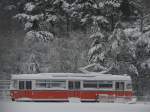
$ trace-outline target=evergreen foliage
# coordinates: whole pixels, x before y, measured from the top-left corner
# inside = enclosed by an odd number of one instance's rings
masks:
[[[126,73],[132,76],[135,88],[138,92],[137,85],[140,92],[142,88],[138,86],[144,84],[144,81],[149,79],[150,63],[149,59],[150,53],[150,46],[149,33],[150,29],[149,24],[149,16],[145,16],[149,13],[148,0],[3,0],[0,4],[0,40],[1,38],[0,45],[0,60],[1,74],[24,73],[51,72],[77,72],[79,67],[87,65],[89,55],[89,64],[95,65],[93,70],[99,72],[103,71],[114,74],[124,74]],[[17,22],[23,23],[21,25]],[[88,49],[90,53],[87,53]]]

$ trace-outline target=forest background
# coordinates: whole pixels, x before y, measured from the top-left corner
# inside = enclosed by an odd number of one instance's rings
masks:
[[[105,73],[118,74],[128,74],[132,77],[133,85],[136,95],[150,95],[150,0],[1,0],[0,5],[0,79],[10,79],[11,74],[33,73],[48,72],[79,72],[81,67],[89,66],[89,71],[100,72],[105,71]]]

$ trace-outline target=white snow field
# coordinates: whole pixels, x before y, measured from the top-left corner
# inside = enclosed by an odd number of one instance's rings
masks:
[[[41,102],[5,102],[0,104],[1,107],[0,112],[150,112],[150,104],[130,104],[112,103],[59,103]]]

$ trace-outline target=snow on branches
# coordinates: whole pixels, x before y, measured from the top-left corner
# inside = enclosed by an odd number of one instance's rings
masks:
[[[106,0],[105,5],[107,5],[115,7],[120,7],[120,1],[118,0]]]
[[[18,19],[20,21],[24,24],[24,30],[30,30],[33,26],[35,21],[39,21],[41,18],[42,20],[44,15],[43,14],[35,15],[30,15],[23,13],[19,13],[21,14],[17,14],[14,18]]]
[[[15,18],[19,20],[30,21],[38,20],[42,19],[44,15],[43,14],[35,15],[29,15],[24,13],[20,13],[16,15]]]
[[[36,6],[31,2],[27,3],[26,2],[24,9],[26,11],[31,12]]]
[[[52,41],[54,38],[53,34],[49,32],[45,31],[29,31],[26,35],[26,40],[29,41],[29,40],[32,41],[30,40],[39,41],[44,41],[42,42]]]
[[[131,41],[129,37],[129,36],[133,36],[133,34],[129,32],[131,30],[124,30],[122,25],[121,22],[118,22],[116,25],[114,30],[111,35],[108,36],[108,38],[103,34],[101,32],[99,29],[100,28],[94,28],[97,29],[90,37],[93,41],[91,48],[89,51],[90,59],[89,61],[92,63],[96,63],[105,68],[108,68],[104,70],[103,69],[99,69],[99,71],[106,71],[108,72],[114,69],[121,72],[122,71],[126,72],[131,72],[137,74],[138,74],[138,71],[136,67],[133,63],[136,58],[136,46],[135,42]],[[126,66],[126,69],[122,69],[123,66]],[[126,35],[127,33],[128,35],[128,36]],[[98,27],[98,25],[96,26],[97,27]],[[94,67],[97,68],[99,67]]]

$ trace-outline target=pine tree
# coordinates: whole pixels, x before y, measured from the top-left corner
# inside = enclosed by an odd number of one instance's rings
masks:
[[[95,67],[96,71],[101,70],[102,68],[102,70],[104,69],[103,64],[104,64],[105,56],[107,49],[106,51],[107,47],[107,41],[105,36],[104,36],[97,23],[97,21],[94,21],[92,29],[93,34],[90,36],[90,39],[93,41],[91,47],[89,51],[89,62],[91,63],[95,63],[96,65]]]
[[[150,35],[150,31],[148,31],[140,35],[136,42],[136,50],[137,62],[138,70],[140,75],[137,78],[137,88],[138,86],[137,93],[139,95],[147,95],[149,91],[148,90],[149,86],[148,86],[150,83],[149,84],[150,76],[149,74],[150,70],[150,41],[149,37]]]
[[[136,59],[135,50],[136,50],[135,45],[126,35],[124,31],[121,23],[119,21],[116,25],[114,30],[112,34],[109,38],[108,40],[109,42],[110,48],[108,53],[108,57],[111,61],[111,64],[118,74],[125,73],[131,74],[130,73],[138,74],[138,72],[136,66],[134,64],[134,60]]]
[[[99,27],[96,31],[91,37],[94,39],[93,42],[92,46],[89,52],[90,56],[90,62],[92,63],[96,63],[101,69],[98,71],[104,70],[108,72],[112,71],[113,74],[113,72],[118,74],[125,73],[131,73],[138,74],[138,72],[136,66],[135,67],[134,62],[136,57],[135,50],[135,44],[131,41],[129,39],[126,35],[120,22],[119,21],[116,25],[114,30],[111,35],[107,38],[103,35],[100,32]],[[100,35],[97,35],[98,34]]]
[[[69,26],[68,26],[70,18],[70,11],[71,13],[70,4],[66,1],[68,0],[44,0],[40,1],[32,0],[30,1],[24,1],[21,3],[19,2],[22,9],[19,9],[18,8],[19,12],[15,17],[16,18],[24,24],[24,29],[28,32],[32,32],[33,35],[34,33],[33,37],[35,37],[35,35],[40,35],[40,37],[46,38],[50,38],[46,40],[50,40],[53,39],[54,35],[57,36],[59,32],[65,32],[69,30]],[[66,31],[64,31],[61,30],[66,29]],[[57,30],[57,31],[54,30],[58,29]],[[37,36],[38,39],[39,36]],[[36,33],[38,34],[35,34]]]

